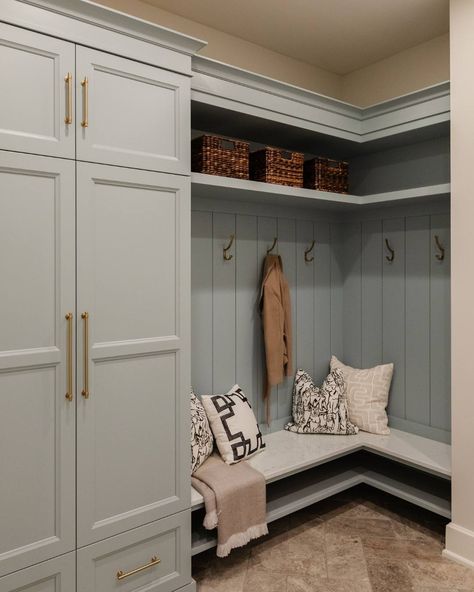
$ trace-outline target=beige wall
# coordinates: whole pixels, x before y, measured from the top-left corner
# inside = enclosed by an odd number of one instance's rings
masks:
[[[453,470],[452,501],[453,513],[452,522],[447,529],[446,547],[448,556],[469,562],[474,567],[474,388],[472,369],[474,326],[474,246],[472,228],[474,217],[474,203],[472,173],[472,160],[474,152],[474,79],[472,75],[474,67],[473,39],[474,23],[474,2],[470,0],[451,0],[451,170],[452,195],[451,199],[452,255],[452,448]]]
[[[326,95],[333,97],[340,97],[342,88],[342,81],[340,76],[308,64],[277,53],[241,39],[216,30],[147,4],[139,0],[94,0],[98,3],[133,15],[198,38],[208,42],[208,46],[202,50],[199,54],[245,69]]]
[[[449,79],[449,38],[447,34],[383,60],[344,76],[339,75],[278,53],[158,8],[140,0],[94,0],[104,5],[205,40],[209,44],[200,53],[211,58],[332,97],[361,106],[369,105],[432,85]]]
[[[449,33],[412,48],[401,52],[364,68],[355,71],[343,77],[341,97],[347,102],[362,106],[366,106],[414,91],[449,79]]]

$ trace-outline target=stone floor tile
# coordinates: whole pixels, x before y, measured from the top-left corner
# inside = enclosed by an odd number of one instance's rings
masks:
[[[369,578],[373,592],[413,592],[412,579],[410,571],[402,562],[396,560],[367,558],[366,561]]]
[[[441,560],[442,556],[443,545],[439,542],[434,540],[429,541],[425,540],[412,540],[376,537],[362,537],[364,552],[366,557],[395,559],[399,560],[410,559],[422,559]]]
[[[289,552],[284,549],[275,548],[270,550],[259,551],[253,550],[249,562],[249,568],[265,570],[277,574],[306,574],[310,576],[327,577],[327,572],[326,557],[324,553],[320,554],[316,553],[310,556]]]
[[[336,533],[367,537],[373,537],[396,538],[396,533],[393,527],[393,523],[390,519],[372,518],[347,518],[344,514],[335,517],[325,522],[325,529],[327,533]]]
[[[271,572],[257,568],[248,568],[244,582],[242,592],[287,592],[287,574],[280,574]]]
[[[302,575],[300,576],[288,576],[287,583],[287,592],[372,592],[370,584],[368,580],[349,581],[343,580],[333,580],[317,578],[312,578]]]
[[[441,585],[448,587],[474,591],[474,570],[464,566],[445,559],[440,561],[418,560],[414,559],[406,562],[407,567],[410,571],[413,581],[419,586],[428,586]]]
[[[361,539],[357,536],[331,534],[326,535],[326,556],[328,575],[328,579],[364,580],[368,579],[368,573]]]

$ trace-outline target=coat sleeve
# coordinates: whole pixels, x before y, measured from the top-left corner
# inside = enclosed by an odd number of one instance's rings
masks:
[[[271,280],[264,285],[263,292],[262,321],[263,321],[265,352],[267,380],[269,386],[273,386],[282,382],[284,376],[283,369],[283,311],[281,299],[276,291],[272,287]]]

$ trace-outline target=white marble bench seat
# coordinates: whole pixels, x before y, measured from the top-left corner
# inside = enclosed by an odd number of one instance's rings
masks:
[[[451,475],[451,449],[450,445],[398,430],[392,429],[390,435],[385,436],[375,435],[360,431],[356,436],[309,435],[298,434],[282,430],[265,436],[266,449],[249,460],[250,464],[264,474],[267,484],[361,450],[365,450],[410,466],[439,477],[449,479]],[[196,490],[192,489],[192,509],[202,506],[203,498]]]

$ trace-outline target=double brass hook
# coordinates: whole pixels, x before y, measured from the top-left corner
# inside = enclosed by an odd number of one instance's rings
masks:
[[[315,240],[313,240],[310,247],[309,248],[305,250],[304,255],[305,262],[309,263],[313,261],[314,260],[314,256],[309,257],[310,253],[313,251],[315,244]]]
[[[228,245],[223,247],[223,257],[225,261],[230,261],[233,257],[233,255],[228,253],[228,252],[231,248],[233,244],[235,239],[235,235],[233,233],[231,236],[230,234],[230,239]]]

